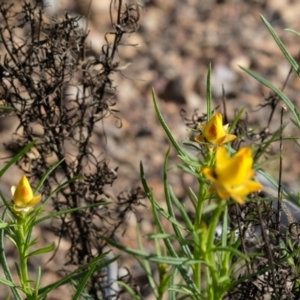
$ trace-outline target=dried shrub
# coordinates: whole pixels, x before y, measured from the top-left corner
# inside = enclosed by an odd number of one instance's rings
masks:
[[[0,98],[4,104],[13,108],[19,122],[18,127],[10,143],[5,146],[14,152],[23,147],[33,140],[37,141],[35,147],[17,164],[33,180],[40,179],[54,163],[63,160],[59,168],[54,171],[45,183],[43,193],[49,194],[53,187],[82,174],[83,179],[72,182],[52,198],[54,210],[71,209],[79,206],[112,201],[104,191],[105,186],[112,185],[117,177],[117,169],[110,168],[108,159],[97,153],[95,127],[106,118],[117,118],[116,101],[115,95],[116,89],[111,78],[112,74],[119,71],[119,49],[123,36],[137,30],[139,18],[139,6],[135,4],[124,5],[121,1],[111,1],[110,12],[112,30],[107,34],[114,35],[113,42],[103,46],[100,55],[94,56],[86,43],[87,33],[80,25],[80,17],[67,14],[60,18],[47,18],[44,13],[44,7],[41,0],[32,3],[24,1],[21,5],[15,5],[13,1],[6,0],[0,3],[0,46],[5,53],[0,60]],[[91,208],[74,212],[70,215],[60,217],[53,227],[57,235],[69,239],[71,244],[67,263],[79,265],[92,259],[102,253],[105,243],[98,235],[113,236],[119,228],[124,229],[127,213],[133,211],[135,206],[140,205],[144,194],[138,189],[132,189],[130,193],[120,195],[113,205]],[[106,274],[96,274],[92,278],[89,292],[94,297],[105,296]]]

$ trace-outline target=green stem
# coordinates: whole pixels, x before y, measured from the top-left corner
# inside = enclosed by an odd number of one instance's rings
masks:
[[[201,220],[204,202],[205,201],[206,189],[206,185],[204,180],[200,178],[199,183],[199,190],[198,199],[195,218],[194,228],[197,234],[198,236],[201,224]],[[202,282],[201,273],[201,263],[196,263],[194,269],[194,277],[195,283],[200,292],[201,290],[201,280]],[[198,247],[195,247],[195,254],[194,252],[195,259],[199,259],[198,260],[202,259],[201,246],[202,245],[198,245]],[[201,235],[200,237],[200,244],[201,242]]]
[[[201,221],[203,209],[204,202],[206,198],[207,188],[206,179],[205,179],[201,176],[200,175],[199,183],[199,187],[198,200],[196,210],[194,226],[196,232],[199,231],[201,225]],[[194,277],[195,283],[200,292],[201,290],[201,263],[196,263],[194,269]],[[213,162],[214,157],[213,152],[209,149],[208,148],[206,159],[205,157],[206,164],[210,166]],[[195,250],[195,254],[194,252],[195,259],[199,259],[199,260],[203,258],[202,255],[201,247],[199,244],[199,248]],[[204,241],[200,241],[200,245],[202,242]]]
[[[26,243],[26,228],[25,220],[20,218],[17,221],[16,235],[17,239],[16,238],[17,247],[19,252],[20,264],[20,279],[22,288],[28,299],[31,299],[32,295],[32,290],[29,279],[28,270],[28,259],[27,259],[29,251],[28,245]]]
[[[220,204],[214,213],[211,220],[210,220],[208,232],[207,249],[206,261],[208,262],[211,276],[212,282],[211,286],[208,286],[208,292],[209,298],[207,299],[219,300],[217,299],[222,299],[223,291],[219,284],[219,279],[216,262],[215,259],[215,253],[214,249],[215,245],[215,236],[216,228],[220,219],[220,217],[226,205],[226,200],[219,200]]]

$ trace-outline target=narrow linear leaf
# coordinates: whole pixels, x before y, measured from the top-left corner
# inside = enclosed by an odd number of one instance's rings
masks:
[[[271,34],[274,40],[282,52],[283,54],[289,62],[298,75],[299,77],[300,73],[299,67],[296,61],[289,53],[273,28],[267,20],[261,15],[262,16],[260,16],[262,20]]]
[[[13,111],[14,109],[15,108],[1,105],[0,108],[0,110],[9,111]]]
[[[6,230],[2,229],[0,231],[0,263],[2,267],[4,274],[8,283],[9,281],[12,285],[10,287],[13,295],[16,300],[22,300],[22,298],[18,290],[16,285],[13,280],[13,278],[8,265],[4,248],[4,239],[5,231]],[[6,215],[6,211],[5,209],[2,215],[2,220],[4,220]]]
[[[183,156],[187,156],[188,157],[192,160],[196,160],[196,158],[190,153],[181,147],[174,137],[168,126],[164,120],[162,115],[160,111],[157,102],[157,98],[154,89],[152,89],[152,95],[155,111],[160,123],[165,131],[170,141],[177,151],[177,152]]]
[[[178,155],[178,159],[179,158],[189,166],[187,167],[195,167],[193,168],[191,168],[194,172],[196,167],[197,168],[199,168],[203,166],[203,163],[200,161],[191,160],[185,156]]]
[[[45,217],[40,218],[33,222],[33,226],[35,226],[40,223],[48,219],[54,218],[59,216],[62,215],[74,212],[75,211],[86,209],[93,207],[96,207],[102,205],[106,205],[110,203],[108,202],[105,202],[101,203],[97,203],[85,206],[82,206],[71,209],[63,210],[56,212],[50,214],[45,216]]]
[[[16,288],[17,286],[12,282],[6,279],[0,277],[0,283],[5,285],[11,288]]]
[[[49,199],[54,195],[67,186],[71,183],[79,179],[83,178],[80,174],[79,176],[75,176],[75,177],[65,182],[60,185],[53,191],[49,194],[47,198],[42,201],[42,203],[46,203],[48,199]]]
[[[80,296],[89,280],[89,279],[95,271],[97,265],[102,258],[103,257],[101,257],[97,259],[92,263],[90,268],[89,271],[88,271],[80,282],[80,283],[76,288],[76,292],[74,296],[73,295],[73,300],[75,300],[79,299]]]
[[[159,296],[156,283],[154,279],[153,273],[151,267],[150,262],[147,260],[137,258],[137,260],[147,276],[148,280],[152,290],[152,292],[157,299]],[[145,250],[143,245],[140,231],[139,226],[139,225],[136,226],[137,234],[137,239],[140,250],[144,251]]]
[[[140,162],[140,175],[143,187],[146,194],[149,199],[153,205],[153,209],[154,209],[160,213],[161,215],[174,224],[182,228],[184,227],[179,223],[178,224],[177,220],[167,213],[158,203],[154,198],[152,192],[148,186],[145,176],[143,168],[142,162]],[[159,222],[161,221],[157,220],[155,221]]]
[[[127,289],[126,290],[133,298],[134,299],[139,300],[143,300],[129,285],[122,281],[117,281],[117,284],[123,287],[125,288],[123,289]]]
[[[175,205],[178,209],[181,214],[182,217],[185,223],[186,227],[189,232],[193,232],[194,231],[194,227],[192,222],[189,216],[188,215],[186,208],[180,201],[176,196],[172,188],[170,186],[170,192],[171,198]]]
[[[154,205],[153,204],[154,199],[153,198],[152,193],[149,188],[146,180],[144,171],[142,163],[140,163],[140,174],[142,183],[146,194],[151,202],[153,209],[153,214],[155,221],[158,226],[159,230],[163,233],[165,232],[161,223]],[[196,300],[200,300],[201,296],[200,292],[195,284],[190,277],[187,270],[181,265],[178,265],[177,267],[182,277],[185,281],[190,287],[194,294],[194,296]],[[166,247],[172,256],[177,258],[179,256],[178,255],[170,241],[168,239],[164,240]]]
[[[192,264],[199,263],[208,264],[204,261],[179,257],[163,256],[158,256],[153,254],[149,254],[145,252],[131,248],[122,245],[109,238],[100,235],[100,237],[106,241],[111,245],[125,252],[153,262],[160,263],[165,263],[171,265],[179,266]]]
[[[259,153],[256,154],[254,160],[255,158],[255,162],[259,160],[265,153],[268,147],[275,141],[280,137],[280,135],[286,126],[281,127],[274,133],[273,134],[271,138],[265,143],[259,146],[261,147]]]
[[[47,171],[41,179],[38,184],[35,190],[35,193],[39,193],[38,192],[42,186],[44,182],[52,172],[53,171],[65,160],[63,159],[58,162],[52,165]]]
[[[35,256],[46,253],[53,251],[55,248],[55,244],[54,242],[49,246],[45,247],[32,252],[27,255],[27,259],[29,257]]]
[[[0,192],[0,197],[3,202],[5,206],[8,211],[12,212],[11,207],[11,206],[3,195],[1,191]]]
[[[40,290],[41,280],[41,276],[42,270],[41,272],[41,268],[39,265],[38,270],[37,279],[35,281],[35,298],[38,299],[39,299],[38,294],[39,288]]]
[[[207,76],[206,85],[206,90],[207,114],[207,120],[209,120],[211,119],[212,107],[212,97],[211,80],[211,64],[209,64]]]
[[[80,280],[86,275],[88,271],[85,269],[91,266],[94,262],[96,259],[99,263],[100,258],[104,259],[105,257],[109,252],[110,251],[103,253],[102,255],[95,259],[91,262],[80,267],[65,277],[58,281],[40,289],[39,292],[39,299],[44,299],[50,292],[51,291],[59,287],[60,286],[68,284],[72,282],[72,280]],[[118,259],[119,257],[117,256],[113,258],[108,260],[106,260],[100,264],[96,264],[96,271],[99,270],[99,271]]]
[[[300,32],[297,31],[292,29],[286,28],[288,29],[284,29],[285,31],[293,33],[300,37]]]
[[[2,177],[4,173],[8,170],[10,166],[17,162],[19,159],[20,158],[25,154],[33,147],[36,142],[36,140],[35,140],[30,143],[17,154],[0,170],[0,177]]]
[[[242,108],[238,113],[235,118],[230,127],[230,129],[229,133],[233,133],[235,128],[241,117],[245,109],[246,108]]]
[[[270,89],[277,95],[281,98],[291,111],[293,114],[295,118],[295,120],[292,120],[295,125],[300,129],[300,116],[297,108],[283,92],[279,89],[274,86],[269,82],[253,71],[250,70],[242,67],[240,65],[240,68],[257,80]]]
[[[234,253],[242,258],[247,261],[251,261],[250,260],[249,256],[243,253],[237,249],[233,247],[228,246],[226,247],[216,247],[212,250],[215,251],[228,251],[230,253]]]
[[[0,220],[0,229],[2,229],[6,228],[9,224],[4,222],[1,222]]]

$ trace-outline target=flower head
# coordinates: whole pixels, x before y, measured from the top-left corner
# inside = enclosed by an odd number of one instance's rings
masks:
[[[223,124],[223,118],[221,113],[217,113],[206,123],[199,123],[199,129],[201,130],[201,134],[195,137],[195,140],[200,143],[206,143],[216,145],[224,144],[232,141],[236,139],[236,136],[228,133],[228,125],[230,124],[224,125]]]
[[[16,187],[12,186],[11,190],[13,197],[13,208],[14,212],[19,213],[26,213],[32,210],[34,205],[35,205],[41,200],[42,196],[43,195],[34,196],[32,189],[28,180],[26,176],[23,176]]]
[[[227,151],[224,147],[218,147],[216,151],[216,162],[214,168],[204,167],[202,170],[204,176],[212,182],[211,191],[215,191],[223,199],[231,197],[232,199],[241,204],[245,203],[244,197],[250,193],[258,191],[262,189],[262,185],[259,183],[251,180],[256,172],[252,169],[253,165],[252,149],[247,147],[241,149],[233,156],[229,158]]]

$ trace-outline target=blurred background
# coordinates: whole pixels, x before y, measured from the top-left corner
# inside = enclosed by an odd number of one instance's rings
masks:
[[[164,202],[161,170],[165,153],[169,145],[166,135],[158,123],[152,104],[151,89],[155,88],[163,116],[178,141],[184,141],[190,136],[184,118],[191,119],[196,109],[199,116],[206,112],[206,78],[208,66],[212,65],[212,82],[214,105],[222,111],[222,99],[225,98],[229,122],[239,110],[246,107],[248,125],[260,132],[267,126],[270,109],[260,107],[270,95],[270,91],[240,69],[239,66],[252,69],[268,80],[278,88],[282,88],[289,73],[290,67],[266,28],[260,18],[260,14],[264,16],[274,28],[292,55],[296,57],[300,49],[299,37],[283,30],[288,27],[300,32],[300,2],[296,0],[218,0],[174,0],[170,1],[160,0],[146,1],[139,0],[140,14],[139,28],[136,33],[126,37],[124,45],[119,54],[119,65],[122,72],[115,75],[114,82],[118,87],[116,108],[120,119],[110,118],[99,124],[99,150],[109,159],[111,168],[119,167],[118,177],[110,193],[116,194],[133,186],[140,186],[139,165],[142,160],[149,184],[154,190],[158,201]],[[105,43],[105,33],[111,30],[111,22],[109,12],[110,0],[46,0],[47,7],[46,12],[49,16],[58,17],[68,12],[72,15],[82,15],[81,25],[89,31],[88,41],[94,56],[100,55],[100,49]],[[284,143],[283,181],[291,190],[298,191],[299,165],[299,149],[292,140]],[[141,225],[144,234],[153,231],[149,207],[145,200],[146,208],[140,208],[137,213],[128,218],[128,229],[125,237],[127,245],[135,246],[135,223],[143,218]],[[194,183],[190,175],[180,175],[174,170],[170,176],[170,182],[179,198],[185,201],[187,188]],[[300,101],[300,81],[294,72],[290,77],[284,91],[294,104],[299,107]],[[8,143],[17,125],[15,117],[6,117],[1,121],[1,143]],[[21,175],[17,168],[11,168],[6,174],[1,183],[1,188],[8,197],[10,186],[17,183]],[[277,106],[269,131],[273,132],[280,127],[280,105]],[[265,166],[274,177],[278,178],[279,162],[275,160]],[[299,134],[290,123],[284,130],[284,135],[298,138]],[[2,158],[8,157],[10,153],[0,144]],[[270,150],[270,154],[276,154],[279,148],[275,143]],[[287,111],[284,116],[284,122],[289,122],[291,114]],[[172,162],[176,162],[176,154],[172,151]],[[56,264],[63,264],[62,256]],[[134,266],[137,275],[140,271]],[[15,1],[15,5],[19,5],[20,1]]]
[[[159,98],[159,104],[167,123],[179,141],[186,140],[189,135],[183,117],[190,119],[196,109],[199,116],[206,112],[206,102],[205,97],[207,68],[212,64],[212,85],[214,106],[222,108],[223,88],[225,97],[229,122],[239,109],[246,107],[248,124],[259,132],[267,126],[270,108],[260,109],[259,105],[266,104],[265,99],[270,96],[270,91],[240,69],[239,65],[254,70],[278,88],[282,88],[290,70],[289,65],[276,45],[260,18],[260,14],[264,16],[274,28],[292,55],[296,57],[300,49],[299,38],[294,34],[284,31],[285,27],[300,30],[299,14],[300,2],[289,0],[259,0],[241,1],[237,0],[203,1],[192,0],[180,1],[141,1],[137,2],[140,7],[140,18],[138,31],[132,35],[126,36],[124,46],[119,53],[119,65],[121,73],[115,75],[114,82],[118,87],[116,108],[119,112],[120,119],[109,118],[99,126],[100,144],[101,152],[110,159],[112,168],[119,166],[118,192],[131,185],[139,185],[139,161],[143,161],[148,176],[154,188],[160,190],[161,170],[163,156],[168,146],[168,141],[155,116],[151,98],[151,89],[154,88]],[[45,0],[47,15],[54,17],[66,14],[82,16],[81,26],[90,32],[87,41],[92,49],[92,55],[99,56],[101,48],[105,43],[105,33],[111,31],[111,25],[109,12],[110,0],[93,1],[87,0]],[[283,150],[286,157],[284,161],[285,181],[291,188],[296,189],[298,184],[299,156],[291,141]],[[292,73],[284,90],[293,103],[298,104],[300,83],[296,75]],[[8,142],[17,125],[13,116],[5,119],[1,127],[1,139],[3,143]],[[279,128],[280,105],[278,106],[270,128],[271,133]],[[298,134],[290,123],[285,130],[285,135]],[[275,177],[278,168],[274,161],[269,167]],[[289,122],[290,114],[286,113],[284,117],[285,122]],[[184,193],[180,183],[177,192]],[[111,37],[107,35],[108,42]]]
[[[102,125],[107,134],[101,146],[113,165],[119,165],[119,176],[120,190],[132,184],[139,184],[139,160],[145,164],[147,174],[155,190],[160,190],[160,176],[163,157],[168,145],[167,140],[155,117],[151,99],[151,88],[154,88],[160,100],[160,106],[168,124],[178,140],[183,142],[189,135],[180,110],[185,109],[185,117],[190,118],[197,108],[199,116],[206,111],[205,95],[207,67],[212,64],[212,83],[215,108],[221,105],[224,91],[229,120],[233,119],[237,109],[246,108],[248,123],[259,132],[267,126],[270,108],[260,109],[259,105],[267,103],[264,100],[270,96],[270,91],[241,70],[239,66],[252,69],[268,80],[278,88],[282,87],[288,75],[290,67],[279,50],[260,18],[260,14],[264,16],[274,28],[292,55],[296,57],[299,51],[299,37],[283,30],[288,27],[300,31],[299,15],[300,7],[299,1],[287,0],[253,0],[247,1],[231,0],[207,1],[187,0],[157,1],[139,1],[140,9],[140,19],[138,32],[126,37],[126,42],[136,47],[125,46],[120,53],[120,67],[123,73],[115,75],[115,82],[118,87],[116,108],[120,110],[119,115],[123,126],[118,130],[111,119]],[[76,1],[48,1],[47,14],[58,15],[68,12],[83,16],[82,21],[83,27],[87,25],[89,32],[88,42],[97,56],[105,42],[103,33],[110,30],[109,0],[95,1],[84,0]],[[299,156],[291,142],[284,149],[284,182],[295,190],[298,184]],[[292,74],[289,79],[284,91],[295,104],[299,103],[299,95],[300,83],[296,75]],[[279,128],[280,104],[269,129],[272,133]],[[278,171],[278,163],[274,162],[268,167],[275,177]],[[298,134],[290,124],[285,130],[285,135]],[[182,184],[177,183],[178,193],[185,193]],[[285,113],[285,122],[289,121],[290,114]],[[270,154],[278,151],[275,145]]]

